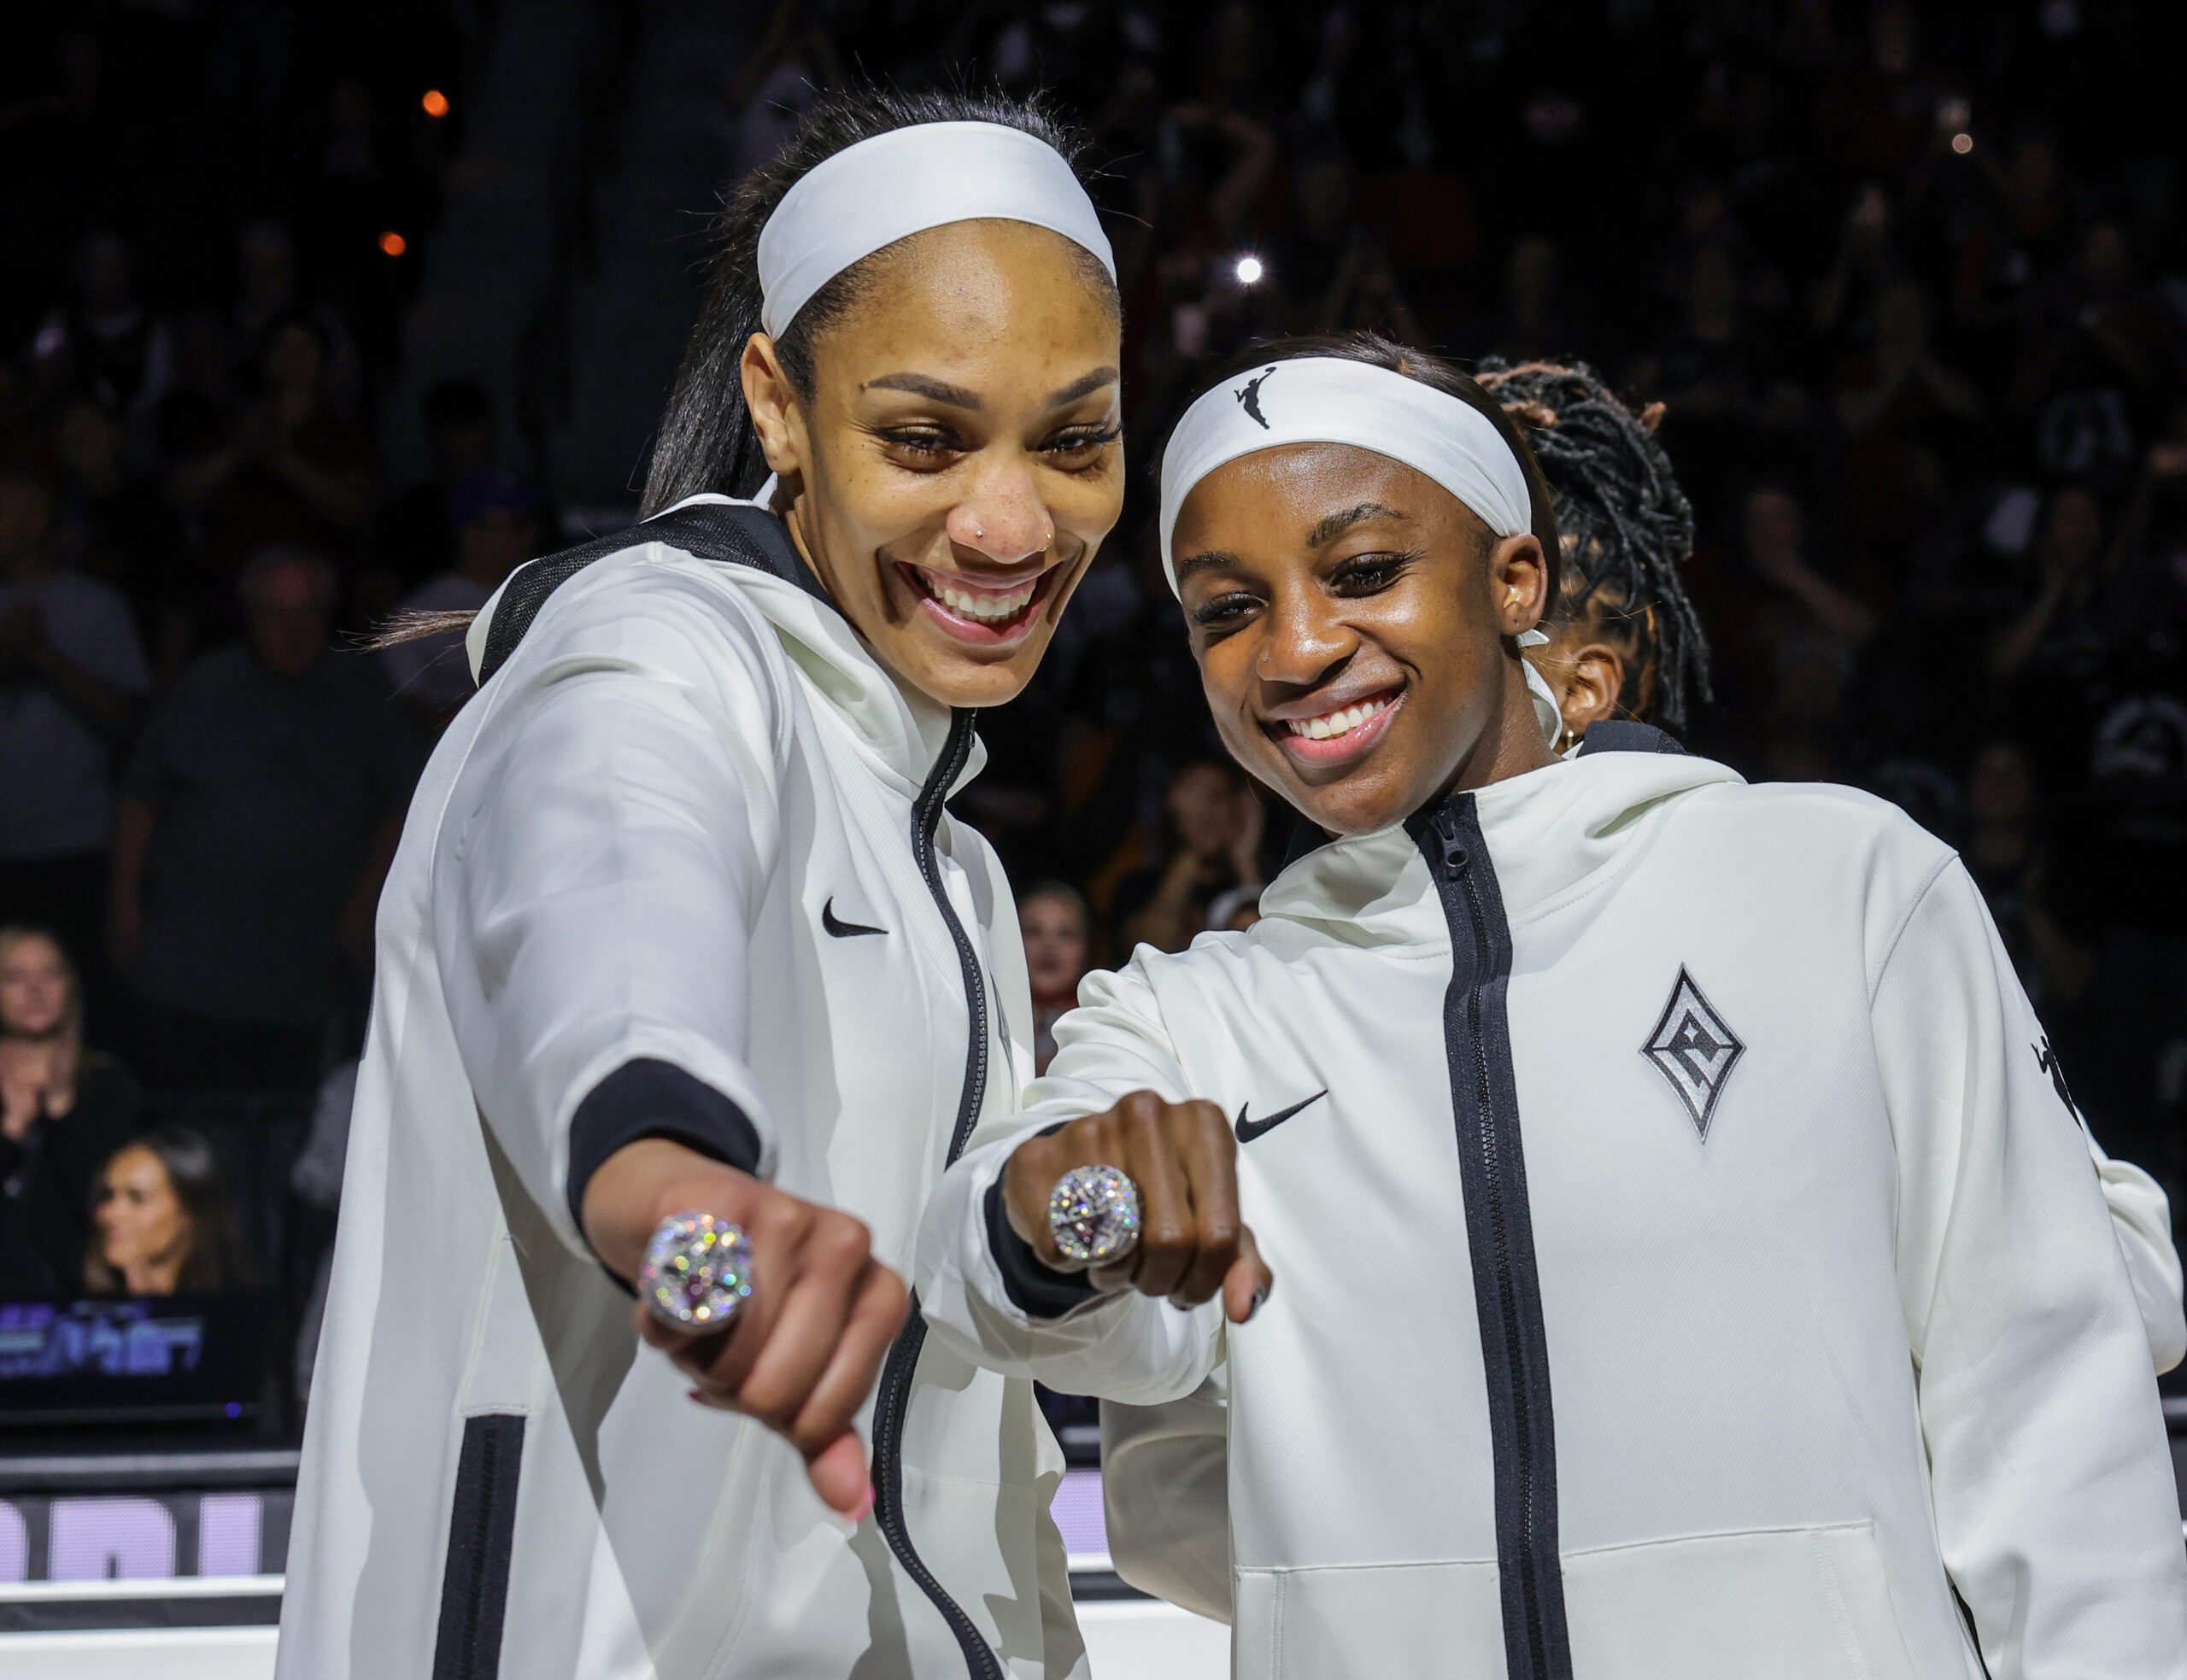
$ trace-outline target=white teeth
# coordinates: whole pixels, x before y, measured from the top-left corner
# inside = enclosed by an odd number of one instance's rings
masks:
[[[1325,740],[1350,733],[1386,710],[1391,702],[1385,699],[1367,701],[1305,720],[1286,720],[1290,733],[1315,740]]]
[[[1037,579],[1005,594],[975,594],[957,588],[927,574],[924,578],[935,599],[959,614],[984,623],[997,623],[1013,618],[1029,602],[1037,587]]]

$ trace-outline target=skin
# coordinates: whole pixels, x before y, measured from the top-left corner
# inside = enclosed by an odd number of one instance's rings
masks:
[[[1387,828],[1448,792],[1480,787],[1553,762],[1533,715],[1514,638],[1539,620],[1546,600],[1544,556],[1533,535],[1495,539],[1476,517],[1432,480],[1386,457],[1349,446],[1300,443],[1252,454],[1220,468],[1195,487],[1180,512],[1174,542],[1184,609],[1208,701],[1226,746],[1249,771],[1332,835],[1365,834]],[[1049,1265],[1068,1270],[1047,1226],[1047,1199],[1064,1172],[1103,1162],[1120,1167],[1140,1186],[1143,1238],[1122,1264],[1094,1273],[1094,1281],[1196,1305],[1221,1292],[1227,1317],[1243,1323],[1273,1283],[1237,1210],[1234,1139],[1224,1114],[1210,1102],[1168,1103],[1149,1091],[1018,1147],[1006,1170],[1006,1208],[1013,1227]],[[1370,701],[1386,702],[1377,715],[1332,740],[1301,740],[1287,725]]]
[[[1088,933],[1070,903],[1052,895],[1035,895],[1019,905],[1019,918],[1032,994],[1037,1001],[1068,1004],[1087,968]]]
[[[927,231],[883,256],[866,299],[815,344],[815,388],[808,401],[795,392],[765,334],[748,344],[741,374],[768,465],[782,478],[783,514],[807,561],[882,663],[912,686],[951,706],[996,705],[1015,697],[1037,668],[1068,600],[1122,511],[1119,324],[1060,236],[1022,224],[980,220]],[[937,585],[1003,600],[1030,584],[1036,591],[1023,610],[992,629],[936,601]]]
[[[73,1108],[74,1053],[69,1030],[73,1008],[73,986],[67,965],[60,948],[43,934],[26,934],[0,942],[0,1134],[18,1141],[26,1136],[42,1113],[58,1117]]]
[[[116,1153],[104,1171],[95,1214],[104,1260],[120,1275],[132,1295],[167,1295],[174,1292],[190,1238],[190,1223],[158,1156],[149,1150],[131,1147]]]
[[[37,934],[10,939],[0,947],[0,1030],[8,1035],[41,1039],[58,1030],[67,1017],[71,997],[67,968],[60,950],[50,940]]]
[[[1119,321],[1067,241],[1028,225],[983,220],[930,230],[890,249],[871,268],[863,296],[813,342],[813,390],[800,394],[764,333],[747,343],[740,378],[767,464],[780,479],[776,506],[809,565],[879,660],[908,686],[948,706],[991,706],[1014,699],[1037,668],[1064,606],[1123,509]],[[850,1425],[876,1379],[905,1313],[906,1285],[871,1256],[871,1232],[847,1213],[802,1201],[671,1142],[648,1139],[616,1153],[588,1181],[583,1212],[589,1240],[611,1269],[635,1279],[648,1236],[665,1216],[698,1207],[743,1226],[754,1250],[755,1293],[725,1333],[684,1337],[636,1309],[638,1332],[693,1379],[695,1400],[762,1419],[799,1448],[820,1497],[854,1521],[872,1507],[865,1452]],[[1031,587],[1023,606],[990,624],[937,600],[942,587],[993,603]]]
[[[1557,698],[1565,732],[1559,747],[1568,746],[1584,736],[1590,724],[1617,717],[1626,671],[1625,659],[1617,648],[1592,634],[1598,627],[1584,618],[1564,627],[1547,645],[1530,650],[1527,655]]]

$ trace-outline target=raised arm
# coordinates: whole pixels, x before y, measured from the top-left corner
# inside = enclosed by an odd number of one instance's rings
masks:
[[[1989,1673],[1999,1680],[2099,1674],[2123,1680],[2187,1675],[2187,1560],[2147,1335],[2076,1109],[1972,881],[1955,860],[1933,878],[1882,960],[1873,1004],[1875,1039],[1900,1163],[1898,1270],[1944,1560],[1971,1614]]]
[[[1219,1109],[1190,1098],[1152,992],[1136,969],[1089,976],[1081,986],[1081,1006],[1057,1025],[1058,1054],[1048,1075],[1028,1089],[1028,1111],[987,1128],[938,1187],[922,1226],[916,1270],[923,1310],[934,1333],[965,1356],[1005,1373],[1032,1376],[1061,1390],[1151,1404],[1193,1392],[1221,1356],[1223,1324],[1248,1319],[1272,1282],[1238,1210],[1234,1139]],[[1139,1245],[1117,1264],[1093,1265],[1062,1255],[1046,1220],[1048,1196],[1066,1172],[1094,1164],[1118,1168],[1138,1186],[1142,1226]]]
[[[818,1490],[840,1510],[856,1511],[867,1496],[863,1454],[847,1428],[870,1390],[903,1312],[902,1284],[872,1259],[862,1223],[771,1187],[775,1128],[748,1066],[750,934],[777,848],[774,708],[764,676],[728,645],[695,644],[641,599],[628,602],[614,624],[531,667],[531,688],[506,695],[472,751],[478,772],[456,790],[464,832],[440,846],[435,893],[444,986],[483,1115],[519,1176],[565,1242],[630,1281],[649,1232],[669,1214],[697,1209],[742,1225],[754,1249],[755,1294],[728,1332],[701,1338],[676,1335],[639,1311],[639,1331],[695,1379],[696,1398],[761,1418],[806,1452]]]

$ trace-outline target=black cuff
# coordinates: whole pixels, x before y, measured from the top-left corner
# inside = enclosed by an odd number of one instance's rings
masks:
[[[999,1175],[985,1196],[985,1215],[989,1245],[1011,1301],[1030,1317],[1052,1320],[1066,1315],[1099,1293],[1086,1273],[1067,1273],[1047,1267],[1010,1225],[1003,1199],[1003,1179]]]
[[[641,1058],[624,1064],[601,1081],[579,1103],[571,1121],[566,1196],[571,1215],[581,1233],[583,1230],[583,1200],[591,1176],[612,1154],[629,1144],[651,1136],[668,1139],[745,1172],[755,1172],[763,1150],[756,1127],[736,1103],[675,1065],[658,1059]]]

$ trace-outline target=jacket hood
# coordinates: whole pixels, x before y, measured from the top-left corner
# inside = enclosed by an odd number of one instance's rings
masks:
[[[752,565],[724,565],[709,568],[717,579],[737,589],[776,632],[784,650],[823,705],[856,739],[883,781],[914,798],[945,749],[953,710],[898,679],[882,665],[840,610],[797,582]],[[466,635],[466,650],[474,681],[479,672],[492,620],[507,587],[506,581],[475,618]],[[749,500],[710,493],[688,497],[665,512],[705,503],[771,509],[776,481],[771,477]],[[953,795],[975,779],[986,763],[984,746],[976,737],[965,766],[951,788]],[[630,532],[633,548],[648,541],[641,525]]]
[[[1598,876],[1633,854],[1652,825],[1649,820],[1664,804],[1709,786],[1744,783],[1736,771],[1713,761],[1677,753],[1610,752],[1574,758],[1454,797],[1471,799],[1489,848],[1507,916],[1515,925],[1593,888]],[[1312,924],[1324,935],[1361,946],[1440,942],[1446,935],[1439,907],[1423,914],[1436,895],[1427,864],[1411,835],[1401,823],[1369,834],[1336,840],[1311,852],[1283,871],[1262,899],[1262,914]]]

